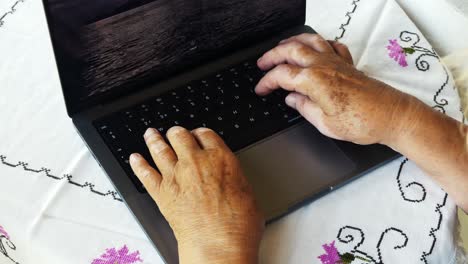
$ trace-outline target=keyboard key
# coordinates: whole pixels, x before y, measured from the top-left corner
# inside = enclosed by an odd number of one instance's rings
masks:
[[[164,137],[170,127],[177,126],[182,126],[190,130],[201,127],[211,128],[221,136],[233,151],[237,151],[291,126],[302,120],[298,112],[288,107],[284,101],[289,92],[278,90],[265,97],[260,97],[255,94],[254,88],[265,73],[258,69],[256,65],[256,59],[233,66],[200,80],[195,80],[184,86],[177,88],[100,120],[94,124],[96,128],[124,170],[139,192],[146,192],[141,184],[131,170],[128,159],[131,153],[140,153],[154,166],[152,159],[143,139],[144,132],[150,127],[157,129]]]

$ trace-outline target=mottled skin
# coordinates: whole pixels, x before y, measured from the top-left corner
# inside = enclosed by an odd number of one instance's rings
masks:
[[[260,68],[269,72],[258,84],[255,91],[261,96],[280,88],[291,92],[286,99],[286,103],[297,110],[326,136],[359,144],[385,144],[402,153],[417,164],[445,189],[461,208],[468,212],[468,128],[462,124],[433,110],[415,98],[367,76],[355,68],[348,48],[343,44],[325,40],[318,35],[304,34],[282,41],[279,45],[262,56],[257,63]],[[173,229],[179,244],[180,264],[200,263],[253,264],[258,262],[258,253],[263,227],[263,219],[254,200],[251,188],[243,174],[238,161],[219,136],[211,130],[205,128],[189,131],[176,126],[168,131],[169,144],[155,129],[149,129],[144,137],[160,173],[153,168],[138,154],[132,154],[130,161],[133,169],[157,204]]]
[[[381,143],[388,146],[408,157],[437,181],[450,195],[463,210],[468,211],[468,155],[467,126],[430,108],[417,99],[375,79],[368,77],[353,66],[351,56],[347,48],[342,44],[328,42],[318,35],[303,34],[284,41],[259,59],[258,65],[262,70],[271,70],[258,84],[256,91],[259,95],[265,95],[274,90],[281,88],[292,92],[286,99],[286,103],[297,110],[324,134],[333,138],[361,144]]]
[[[396,127],[389,127],[387,121],[393,112],[401,111],[400,104],[406,103],[409,97],[379,81],[368,77],[354,67],[352,63],[352,59],[346,46],[335,42],[330,43],[316,35],[309,41],[310,35],[301,35],[283,42],[279,46],[268,52],[258,61],[259,68],[271,71],[259,83],[256,90],[258,94],[265,95],[271,91],[280,87],[292,92],[285,101],[292,107],[297,108],[306,119],[313,124],[324,134],[332,138],[349,141],[360,144],[382,143],[378,135],[383,135],[385,130],[394,129]],[[314,45],[320,47],[313,50],[307,42],[313,41]],[[340,52],[342,56],[338,56],[336,52]],[[376,122],[367,122],[374,119]],[[390,105],[396,107],[384,107]]]
[[[261,214],[254,200],[251,187],[244,176],[238,160],[216,133],[209,129],[201,128],[191,132],[181,127],[172,127],[167,134],[171,147],[155,129],[150,129],[146,132],[144,137],[153,158],[159,169],[160,173],[150,167],[146,161],[138,154],[130,156],[132,167],[172,227],[179,244],[180,262],[184,264],[191,263],[256,263],[264,222]]]

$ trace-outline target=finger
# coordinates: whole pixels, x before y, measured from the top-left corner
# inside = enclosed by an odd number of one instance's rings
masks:
[[[305,34],[298,35],[282,41],[281,40],[280,44],[290,43],[288,42],[296,41],[300,42],[316,51],[320,53],[333,53],[335,52],[333,48],[328,41],[324,39],[321,35],[317,34],[303,33]]]
[[[195,151],[200,150],[200,147],[190,131],[182,127],[175,126],[169,129],[167,133],[167,137],[176,154],[178,158],[184,157],[192,155]]]
[[[304,94],[308,94],[306,90],[302,88],[304,80],[305,79],[302,75],[305,69],[297,66],[286,64],[281,64],[270,71],[262,78],[255,88],[255,92],[260,96],[264,96],[270,93],[275,90],[282,88],[289,91],[296,91]]]
[[[336,41],[329,41],[332,47],[334,48],[335,52],[347,62],[350,64],[354,65],[352,55],[348,47],[344,44],[340,42]]]
[[[192,133],[200,145],[203,149],[220,149],[229,150],[228,146],[225,143],[222,138],[217,135],[213,130],[206,128],[199,128],[194,130],[193,129]]]
[[[288,95],[285,100],[287,105],[296,110],[309,122],[320,131],[320,132],[326,136],[340,140],[342,140],[338,136],[327,127],[325,123],[325,117],[324,113],[318,104],[317,104],[312,101],[306,96],[295,92]]]
[[[148,163],[140,154],[132,154],[130,157],[130,164],[133,171],[146,189],[153,198],[154,199],[156,194],[159,192],[159,188],[162,180],[162,176],[152,167]]]
[[[287,43],[280,45],[265,53],[258,61],[258,67],[263,70],[268,70],[272,68],[277,65],[284,64],[286,63],[302,67],[310,67],[317,58],[318,53],[311,48],[300,42],[296,41],[292,41]]]
[[[176,164],[178,160],[176,155],[174,151],[171,147],[157,130],[150,127],[145,133],[144,138],[147,146],[154,161],[156,165],[160,171],[164,176],[169,176],[171,175]]]

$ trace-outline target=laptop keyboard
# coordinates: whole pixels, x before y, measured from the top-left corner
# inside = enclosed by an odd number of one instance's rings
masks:
[[[196,81],[145,101],[139,104],[101,119],[93,123],[140,193],[146,191],[132,171],[129,164],[129,155],[136,152],[141,154],[154,166],[150,155],[143,140],[143,135],[147,128],[153,127],[165,136],[168,129],[174,126],[182,126],[190,130],[201,127],[211,128],[215,131],[225,140],[227,145],[235,152],[239,150],[289,127],[297,123],[302,119],[298,112],[288,107],[284,101],[287,92],[278,90],[265,97],[260,97],[255,94],[254,89],[257,83],[265,74],[257,68],[256,61],[247,61]]]

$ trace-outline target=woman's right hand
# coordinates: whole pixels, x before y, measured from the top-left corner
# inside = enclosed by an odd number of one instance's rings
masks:
[[[352,65],[352,60],[348,47],[336,42],[329,42],[317,35],[305,34],[283,41],[279,46],[268,52],[257,62],[261,70],[271,70],[258,84],[256,91],[259,95],[265,95],[276,89],[282,88],[291,92],[286,99],[287,104],[296,109],[311,123],[326,136],[359,144],[368,144],[379,143],[384,144],[399,152],[414,162],[429,175],[433,177],[461,208],[468,212],[468,139],[468,127],[457,121],[434,110],[414,97],[399,91],[381,82],[366,76]]]
[[[317,34],[303,34],[283,41],[276,47],[265,54],[258,60],[258,65],[261,69],[269,72],[259,83],[256,89],[257,94],[266,95],[276,89],[282,88],[291,92],[285,102],[291,107],[296,109],[323,134],[334,139],[349,141],[359,144],[389,143],[391,136],[401,132],[402,113],[417,111],[421,103],[414,98],[395,89],[379,81],[368,77],[354,67],[351,55],[347,47],[342,43],[327,41]]]
[[[167,133],[168,143],[156,129],[148,129],[144,136],[147,145],[152,157],[160,172],[150,166],[146,160],[139,154],[133,154],[130,159],[132,168],[158,206],[160,210],[171,226],[177,239],[179,248],[180,264],[201,263],[252,264],[257,263],[259,247],[263,230],[264,222],[262,215],[255,201],[252,189],[244,175],[237,158],[214,131],[204,128],[189,131],[181,127],[173,127]]]

